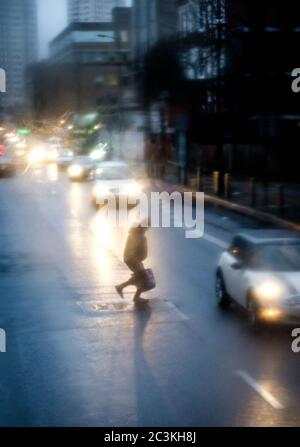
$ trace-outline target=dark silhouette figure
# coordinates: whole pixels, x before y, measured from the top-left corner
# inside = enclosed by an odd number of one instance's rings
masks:
[[[116,290],[119,295],[123,298],[123,289],[131,285],[135,285],[137,288],[136,292],[134,296],[134,301],[136,302],[140,300],[140,296],[143,291],[138,284],[136,278],[136,274],[144,269],[143,260],[144,262],[148,255],[148,246],[146,236],[145,234],[148,229],[149,228],[141,226],[131,228],[128,236],[124,252],[124,262],[133,273],[133,274],[129,280],[117,286],[116,285]]]

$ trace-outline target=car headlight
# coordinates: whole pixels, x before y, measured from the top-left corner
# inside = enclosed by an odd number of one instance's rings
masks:
[[[77,165],[73,165],[69,168],[68,172],[71,177],[78,177],[82,175],[83,173],[83,168],[81,166]]]
[[[53,150],[54,151],[49,151],[47,154],[47,160],[50,161],[56,161],[58,159],[58,155],[57,151]]]
[[[135,183],[137,184],[132,184],[128,185],[122,189],[122,193],[130,196],[131,195],[135,195],[139,194],[142,190],[142,188],[139,184]]]
[[[260,312],[260,317],[266,320],[276,320],[280,318],[283,314],[283,312],[282,310],[278,308],[269,307],[267,308],[263,308]]]
[[[109,189],[104,186],[98,185],[96,185],[93,189],[93,195],[98,197],[100,196],[104,196],[108,194],[109,194]]]
[[[29,154],[28,159],[29,157],[29,162],[34,163],[36,163],[44,161],[45,155],[44,151],[37,149],[36,150],[32,150]]]
[[[255,289],[255,295],[258,299],[267,300],[274,300],[279,299],[282,295],[284,291],[284,290],[283,286],[279,283],[275,281],[271,280],[269,280],[264,282],[257,287]]]

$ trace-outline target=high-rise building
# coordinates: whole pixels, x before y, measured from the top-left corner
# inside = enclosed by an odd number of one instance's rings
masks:
[[[141,61],[144,55],[150,47],[154,45],[158,41],[172,36],[177,33],[178,27],[178,19],[177,0],[133,0],[133,47],[134,57],[137,63]]]
[[[0,5],[0,67],[6,71],[6,93],[1,95],[0,102],[0,106],[4,108],[13,108],[23,106],[26,102],[25,70],[27,66],[36,60],[37,56],[37,11],[36,0],[1,0]]]
[[[113,8],[118,7],[126,6],[126,0],[68,0],[68,13],[69,23],[76,22],[112,22],[112,12]]]
[[[113,10],[113,21],[109,23],[97,22],[74,22],[70,24],[50,42],[50,58],[42,63],[34,64],[28,72],[28,82],[33,108],[38,119],[45,119],[60,116],[67,111],[80,112],[86,112],[105,108],[107,113],[114,114],[114,119],[121,106],[127,108],[131,46],[131,7],[118,7]]]
[[[216,78],[220,70],[225,67],[226,57],[225,49],[221,43],[219,58],[216,54],[216,49],[219,35],[221,41],[224,36],[224,30],[227,25],[225,22],[225,7],[227,9],[227,0],[178,0],[179,29],[180,37],[185,40],[185,49],[182,59],[186,77],[193,80],[200,79],[209,79]],[[197,36],[194,40],[191,36]],[[209,43],[214,39],[213,44]]]

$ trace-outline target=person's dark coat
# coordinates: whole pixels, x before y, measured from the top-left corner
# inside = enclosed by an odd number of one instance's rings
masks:
[[[146,236],[145,237],[146,228],[137,227],[131,229],[128,236],[124,252],[124,261],[126,264],[134,262],[135,263],[140,263],[144,261],[147,257],[148,253],[148,246]]]

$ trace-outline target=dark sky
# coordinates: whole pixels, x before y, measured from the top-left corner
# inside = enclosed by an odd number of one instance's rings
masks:
[[[48,53],[48,45],[49,41],[53,38],[66,26],[67,22],[67,0],[37,0],[38,6],[38,17],[39,39],[39,52],[40,58],[47,57]],[[127,5],[131,5],[131,0],[127,0]]]

